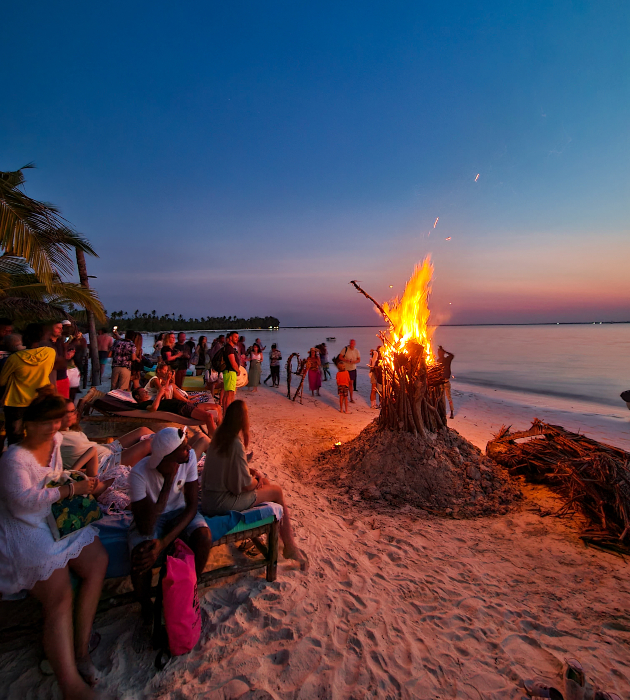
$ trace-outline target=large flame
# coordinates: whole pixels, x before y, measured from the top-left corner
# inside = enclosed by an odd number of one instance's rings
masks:
[[[428,326],[430,313],[428,304],[431,288],[433,269],[430,256],[427,256],[421,264],[416,265],[414,271],[405,288],[402,298],[397,297],[382,306],[392,322],[387,338],[389,342],[384,349],[387,351],[393,349],[398,352],[404,352],[408,343],[412,341],[424,346],[427,362],[433,362],[432,343],[433,329]]]

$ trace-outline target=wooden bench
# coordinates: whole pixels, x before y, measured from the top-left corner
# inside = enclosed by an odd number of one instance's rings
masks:
[[[212,548],[232,544],[251,539],[262,556],[247,562],[237,563],[204,571],[198,582],[199,589],[205,588],[213,581],[226,577],[260,569],[266,569],[266,581],[276,581],[277,573],[278,545],[278,520],[274,518],[273,522],[261,525],[226,535],[212,543]],[[41,636],[41,607],[32,597],[16,601],[0,601],[0,652],[31,643]],[[132,590],[112,594],[106,590],[102,594],[97,613],[102,613],[119,606],[135,603],[136,599]],[[116,579],[105,579],[106,588],[119,587],[128,582],[129,576]],[[267,544],[262,543],[260,537],[267,534]],[[151,595],[156,596],[157,586],[153,586]]]

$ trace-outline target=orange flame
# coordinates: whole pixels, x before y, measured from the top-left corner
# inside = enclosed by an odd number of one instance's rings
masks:
[[[433,358],[431,341],[432,342],[433,329],[428,326],[430,313],[428,303],[431,290],[431,283],[434,268],[428,255],[421,264],[416,265],[414,271],[405,288],[402,298],[397,297],[388,303],[383,304],[383,308],[391,320],[392,324],[387,335],[388,342],[383,349],[386,357],[390,355],[392,349],[398,352],[404,352],[408,342],[413,341],[424,346],[427,362],[431,362]]]

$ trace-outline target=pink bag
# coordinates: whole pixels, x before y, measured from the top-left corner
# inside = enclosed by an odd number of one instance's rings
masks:
[[[163,602],[163,611],[170,653],[174,655],[181,655],[190,652],[199,641],[201,630],[201,618],[199,602],[197,592],[197,579],[193,552],[182,540],[176,539],[174,546],[174,556],[167,556],[166,565],[166,574],[162,580]]]

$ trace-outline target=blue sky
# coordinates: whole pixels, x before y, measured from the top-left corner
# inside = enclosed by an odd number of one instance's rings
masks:
[[[93,242],[101,258],[88,263],[106,308],[204,315],[277,315],[284,325],[368,323],[376,319],[367,301],[352,292],[347,281],[358,278],[379,300],[401,291],[416,262],[431,253],[436,268],[432,307],[436,320],[455,322],[630,320],[630,41],[630,6],[626,2],[277,3],[62,3],[4,7],[1,34],[5,67],[0,116],[0,169],[10,170],[34,160],[39,169],[28,174],[28,194],[56,203],[68,219]]]

